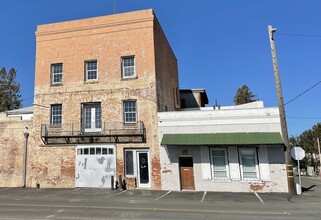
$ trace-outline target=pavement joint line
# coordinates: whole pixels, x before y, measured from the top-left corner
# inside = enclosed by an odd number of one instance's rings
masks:
[[[170,193],[172,192],[170,191],[168,191],[168,192],[161,196],[155,199],[156,200],[158,200],[164,197]]]
[[[203,202],[206,196],[207,192],[208,191],[204,191],[202,198],[200,202]]]
[[[257,211],[236,211],[232,209],[231,210],[227,210],[199,209],[189,209],[177,208],[179,209],[171,208],[160,208],[154,207],[150,208],[146,207],[139,208],[141,207],[135,207],[107,206],[87,206],[79,205],[81,206],[71,205],[56,205],[34,204],[16,204],[4,203],[0,203],[0,206],[4,206],[21,207],[19,206],[28,207],[54,207],[58,208],[62,207],[67,208],[74,208],[95,209],[101,209],[122,210],[129,210],[136,211],[134,210],[147,211],[153,211],[174,212],[189,212],[210,213],[218,213],[239,214],[260,215],[273,215],[277,216],[291,215],[291,213],[287,212],[277,212],[261,211],[263,212]]]
[[[128,190],[124,190],[118,193],[113,194],[105,197],[105,198],[109,198],[114,196],[119,195],[127,191]]]
[[[261,197],[255,192],[254,193],[259,200],[262,204],[265,204]]]

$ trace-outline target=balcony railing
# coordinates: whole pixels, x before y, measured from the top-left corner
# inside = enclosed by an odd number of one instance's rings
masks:
[[[102,123],[82,124],[70,123],[58,125],[53,125],[41,124],[41,138],[45,144],[70,144],[93,143],[146,143],[146,130],[143,122],[141,121],[135,123],[125,124],[121,122],[106,122]]]

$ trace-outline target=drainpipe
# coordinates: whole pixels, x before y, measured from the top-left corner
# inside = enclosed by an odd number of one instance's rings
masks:
[[[26,185],[26,174],[27,158],[27,147],[29,134],[28,129],[28,127],[25,127],[24,134],[23,132],[24,136],[24,153],[23,157],[24,155],[23,162],[23,172],[22,183],[22,187],[25,187]]]

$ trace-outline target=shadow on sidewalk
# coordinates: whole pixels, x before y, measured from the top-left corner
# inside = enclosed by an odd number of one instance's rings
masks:
[[[312,185],[312,186],[305,188],[307,187],[301,187],[303,193],[304,192],[313,191],[315,190],[310,190],[316,186],[317,185]]]

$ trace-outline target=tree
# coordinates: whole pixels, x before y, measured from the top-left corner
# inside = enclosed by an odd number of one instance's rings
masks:
[[[16,70],[12,67],[8,73],[4,67],[0,70],[0,112],[16,109],[20,108],[22,105],[22,101],[20,93],[20,85],[16,80]]]
[[[244,85],[240,88],[238,88],[237,92],[234,98],[234,101],[235,105],[245,104],[248,103],[252,102],[257,101],[256,95],[252,93],[249,89],[247,85]]]
[[[300,163],[303,167],[310,166],[314,166],[318,164],[318,157],[315,157],[315,155],[318,155],[318,151],[317,144],[316,139],[317,141],[317,137],[321,138],[321,123],[317,123],[310,129],[306,130],[296,137],[291,137],[289,140],[292,145],[293,146],[297,146],[301,147],[305,150],[306,154],[306,156]]]

